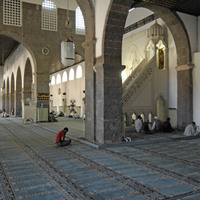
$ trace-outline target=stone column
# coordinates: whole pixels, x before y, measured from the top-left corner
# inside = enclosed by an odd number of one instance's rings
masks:
[[[10,94],[6,93],[5,98],[6,99],[5,104],[5,110],[8,114],[9,112],[9,95]]]
[[[123,66],[111,66],[104,64],[99,64],[95,67],[96,71],[96,136],[95,140],[99,143],[104,144],[119,143],[122,141],[123,127],[122,129],[123,124],[122,103],[122,86],[121,73],[124,68]]]
[[[193,65],[182,65],[176,67],[177,73],[177,90],[178,94],[177,105],[177,128],[180,130],[184,130],[187,124],[191,123],[193,119],[193,84],[192,73]]]
[[[15,95],[15,116],[20,117],[22,116],[22,96],[21,91],[19,92],[15,92],[14,97]]]
[[[2,99],[3,100],[2,107],[3,111],[6,107],[6,94],[4,92]]]
[[[14,93],[12,91],[11,96],[11,105],[10,108],[12,112],[13,108],[15,111],[14,106]]]
[[[90,141],[95,141],[95,128],[96,124],[95,119],[95,73],[93,69],[94,63],[94,55],[95,39],[94,40],[90,40],[83,43],[83,47],[85,48],[85,113],[86,117],[85,122],[85,138]]]
[[[12,108],[12,98],[11,100],[12,94],[10,93],[8,94],[9,106],[8,111],[7,111],[9,115],[10,115]]]

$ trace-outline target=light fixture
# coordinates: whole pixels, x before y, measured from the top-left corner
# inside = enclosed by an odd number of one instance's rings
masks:
[[[73,40],[68,37],[66,38],[68,39],[63,40],[61,43],[61,61],[64,66],[70,66],[74,64],[75,62],[75,45]],[[70,24],[69,11],[69,0],[67,2],[67,14],[66,27]]]
[[[74,64],[75,62],[75,46],[73,40],[71,40],[68,38],[66,39],[65,40],[61,42],[61,61],[64,66],[70,66]]]

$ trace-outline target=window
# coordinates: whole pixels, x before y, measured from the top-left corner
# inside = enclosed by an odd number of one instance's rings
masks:
[[[56,79],[56,84],[60,84],[61,82],[61,75],[59,74],[57,74]]]
[[[77,7],[76,10],[76,14],[75,12],[76,18],[76,33],[79,34],[85,34],[85,24],[81,9],[79,8],[81,7]]]
[[[51,85],[55,85],[55,76],[52,76],[51,81]]]
[[[69,80],[74,80],[74,69],[71,68],[69,72]]]
[[[67,72],[65,70],[62,77],[62,82],[66,82],[67,80]]]
[[[21,0],[3,0],[3,24],[7,25],[20,26],[22,25],[22,4]]]
[[[50,0],[44,0],[42,3],[42,18],[41,22],[42,20],[41,28],[44,30],[57,31],[57,12],[56,3],[55,5],[54,1]]]
[[[80,64],[77,68],[76,73],[76,77],[77,79],[82,77],[82,68]]]

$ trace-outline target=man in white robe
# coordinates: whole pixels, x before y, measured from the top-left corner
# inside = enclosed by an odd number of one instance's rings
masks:
[[[195,129],[197,129],[196,124],[197,123],[193,122],[192,123],[187,125],[185,129],[184,134],[186,136],[194,136],[199,135],[199,132]]]
[[[135,122],[135,128],[136,132],[139,132],[137,133],[141,132],[142,124],[143,124],[142,119],[141,115],[140,117],[139,115],[137,119]]]

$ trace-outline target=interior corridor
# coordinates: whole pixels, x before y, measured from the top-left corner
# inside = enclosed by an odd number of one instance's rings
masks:
[[[200,199],[200,138],[187,138],[182,136],[182,133],[168,134],[159,134],[148,136],[136,136],[132,142],[119,145],[105,145],[89,144],[82,138],[84,126],[84,121],[62,118],[59,122],[51,123],[23,124],[21,118],[0,118],[0,200],[18,199],[29,200],[49,199],[47,200],[68,199],[91,199],[100,200],[104,199],[108,200],[119,199],[127,200],[162,199]],[[57,131],[65,127],[69,127],[69,137],[73,139],[71,146],[60,148],[55,147],[55,135]]]

